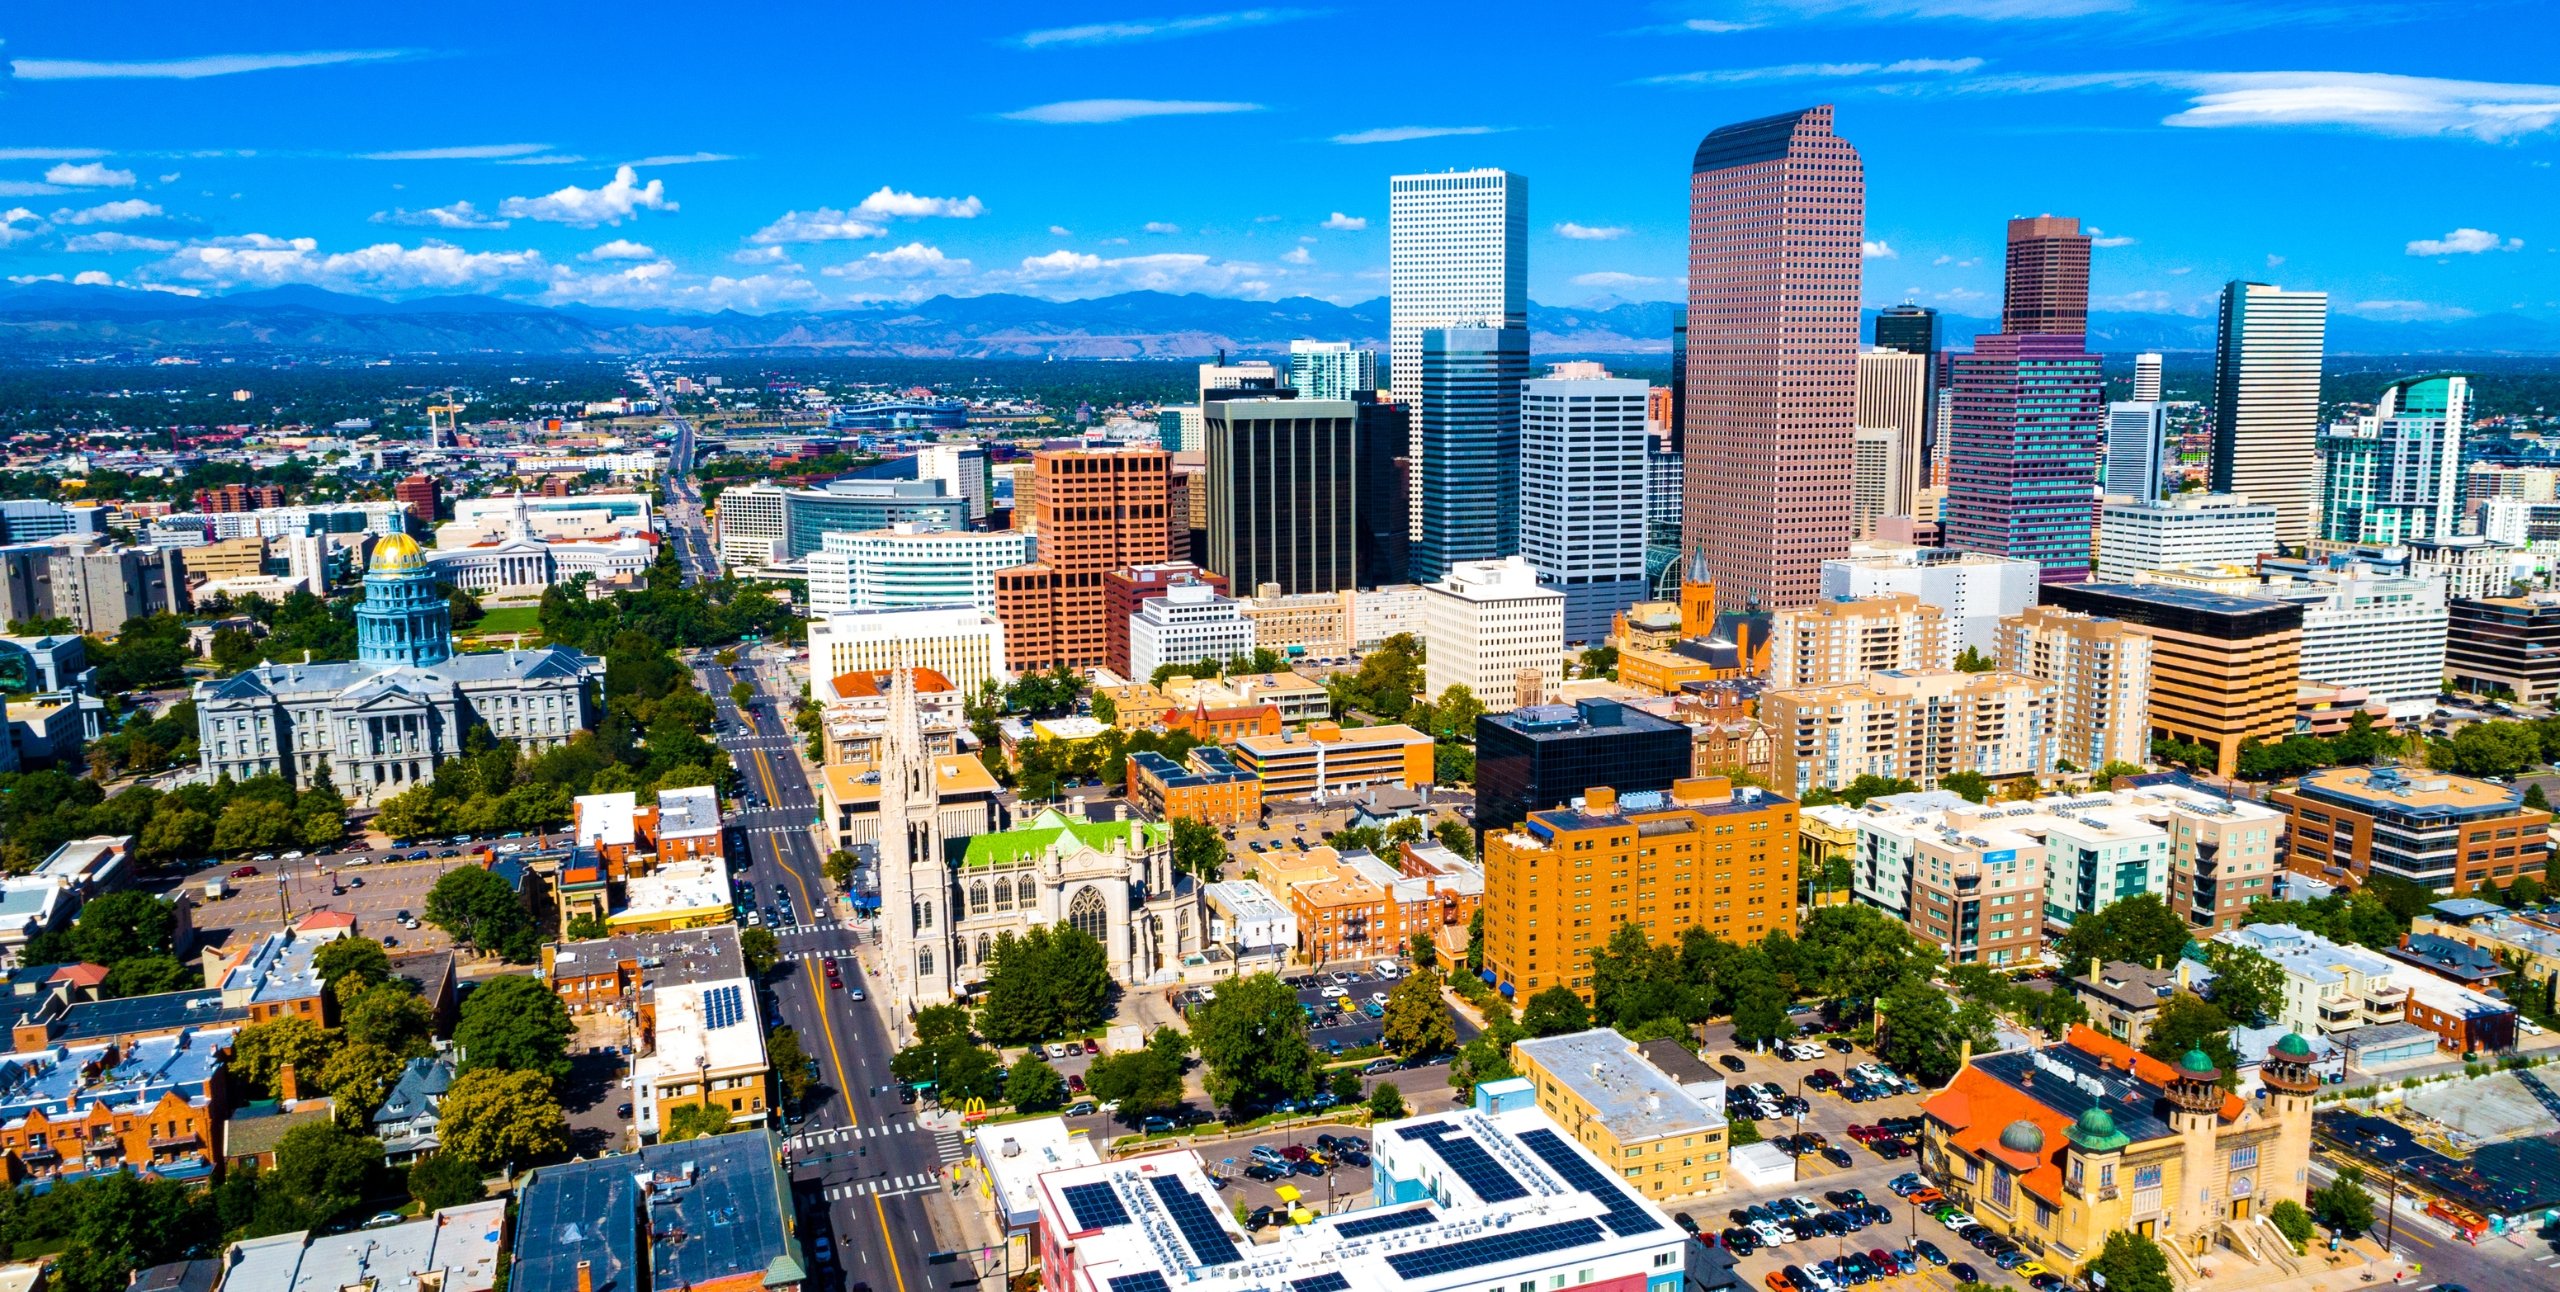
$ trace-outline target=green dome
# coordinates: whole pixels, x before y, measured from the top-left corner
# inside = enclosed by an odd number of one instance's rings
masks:
[[[2298,1033],[2289,1032],[2274,1045],[2273,1052],[2288,1059],[2298,1061],[2308,1061],[2312,1056],[2312,1050],[2307,1040]]]
[[[2044,1132],[2030,1120],[2020,1119],[2009,1124],[2000,1134],[1999,1142],[2003,1148],[2026,1154],[2039,1154],[2044,1148]]]
[[[2217,1071],[2210,1057],[2200,1049],[2191,1049],[2179,1060],[2179,1067],[2186,1073],[2198,1076],[2207,1076],[2216,1075]]]
[[[2075,1145],[2090,1151],[2108,1151],[2124,1147],[2130,1143],[2129,1137],[2120,1132],[2111,1114],[2102,1108],[2092,1107],[2084,1112],[2069,1131],[2069,1137]]]

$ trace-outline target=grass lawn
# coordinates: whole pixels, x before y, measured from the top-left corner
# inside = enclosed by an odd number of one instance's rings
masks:
[[[539,632],[539,607],[504,607],[488,610],[480,621],[467,631],[486,636]]]

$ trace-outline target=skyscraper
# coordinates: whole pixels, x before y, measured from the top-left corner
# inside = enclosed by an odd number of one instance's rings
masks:
[[[1668,451],[1676,456],[1684,453],[1686,438],[1686,416],[1688,349],[1687,308],[1683,306],[1674,308],[1671,327],[1670,396],[1671,410],[1669,420]]]
[[[1872,485],[1874,516],[1910,515],[1915,493],[1921,482],[1925,435],[1931,398],[1928,358],[1890,348],[1860,352],[1856,362],[1856,424],[1865,440],[1864,459],[1871,464],[1884,456],[1881,442],[1865,432],[1881,432],[1890,438],[1892,467]]]
[[[1409,499],[1406,466],[1411,440],[1411,406],[1371,391],[1354,396],[1357,438],[1354,457],[1357,472],[1355,513],[1358,527],[1357,587],[1368,588],[1404,582],[1410,570]]]
[[[1243,591],[1276,583],[1283,594],[1336,592],[1356,588],[1358,465],[1356,454],[1357,407],[1349,400],[1300,399],[1212,399],[1205,413],[1209,548],[1205,564]]]
[[[2327,297],[2323,292],[2288,291],[2273,285],[2236,281],[2226,284],[2221,300],[2214,402],[2215,420],[2210,480],[2213,493],[2239,493],[2277,508],[2277,542],[2293,548],[2309,541],[2318,477],[2316,444]]]
[[[2136,402],[2159,402],[2162,396],[2162,378],[2163,356],[2155,352],[2136,354],[2131,398]]]
[[[1054,449],[1034,454],[1038,561],[996,574],[996,615],[1003,628],[1006,672],[1021,672],[1058,666],[1089,667],[1105,662],[1107,647],[1104,577],[1108,572],[1170,559],[1170,453],[1156,447]]]
[[[1564,640],[1594,642],[1607,638],[1615,614],[1645,597],[1644,564],[1648,435],[1645,429],[1646,383],[1611,377],[1596,363],[1558,364],[1549,376],[1520,383],[1520,550],[1545,584],[1566,594]]]
[[[1944,485],[1945,442],[1940,417],[1944,377],[1940,356],[1941,340],[1937,310],[1908,302],[1878,311],[1874,327],[1874,343],[1877,348],[1922,356],[1925,392],[1920,454],[1912,469],[1919,486]]]
[[[2458,477],[2469,400],[2466,376],[2437,374],[2400,380],[2385,389],[2372,415],[2333,426],[2320,437],[2321,492],[2316,537],[2325,547],[2386,546],[2452,537],[2460,515]]]
[[[1520,384],[1528,375],[1528,334],[1525,327],[1454,327],[1426,329],[1418,385],[1419,469],[1414,473],[1420,508],[1412,526],[1410,581],[1424,583],[1440,580],[1459,561],[1498,559],[1518,553],[1520,484]]]
[[[1290,342],[1290,361],[1287,383],[1298,392],[1299,398],[1313,400],[1350,400],[1360,393],[1376,390],[1376,353],[1371,350],[1354,348],[1350,343],[1297,339]]]
[[[2086,334],[2091,238],[2080,232],[2077,218],[2044,216],[2009,220],[2002,332],[2013,334]]]
[[[2104,496],[2149,501],[2160,496],[2165,436],[2165,410],[2157,401],[2116,401],[2107,405],[2103,458],[2100,474],[2100,491]]]
[[[2104,410],[2102,368],[2077,335],[2005,334],[1977,336],[1972,352],[1954,354],[1949,491],[1941,519],[1947,548],[2038,562],[2043,583],[2081,582],[2088,579]]]
[[[1728,602],[1771,609],[1808,603],[1817,596],[1821,560],[1845,553],[1849,543],[1864,187],[1862,162],[1854,146],[1832,132],[1832,107],[1820,106],[1719,128],[1706,136],[1693,156],[1688,317],[1694,330],[1689,350],[1683,546],[1703,560]]]
[[[1390,382],[1396,397],[1417,410],[1422,386],[1422,335],[1427,328],[1526,328],[1526,254],[1528,183],[1524,176],[1489,168],[1390,177]],[[1416,416],[1410,428],[1409,536],[1422,541],[1423,419]]]

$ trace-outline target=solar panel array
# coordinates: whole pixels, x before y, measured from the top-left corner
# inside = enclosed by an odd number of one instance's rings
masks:
[[[1454,1128],[1443,1121],[1400,1129],[1401,1136],[1425,1140],[1459,1178],[1486,1203],[1501,1202],[1528,1196],[1528,1190],[1515,1179],[1472,1138],[1454,1137]]]
[[[1387,1255],[1386,1262],[1397,1276],[1411,1280],[1567,1250],[1603,1240],[1600,1224],[1592,1219],[1579,1219],[1555,1224],[1500,1232],[1420,1250]]]
[[[1554,1132],[1542,1128],[1522,1132],[1517,1138],[1576,1189],[1595,1197],[1610,1209],[1600,1219],[1614,1233],[1622,1237],[1660,1229],[1663,1225],[1620,1187],[1585,1160]]]
[[[1290,1286],[1292,1292],[1347,1292],[1352,1285],[1341,1272],[1328,1272],[1323,1274],[1291,1281]]]
[[[1066,1187],[1061,1193],[1072,1214],[1078,1233],[1129,1223],[1129,1217],[1121,1201],[1108,1183],[1089,1183]]]
[[[1169,1285],[1160,1272],[1149,1270],[1135,1274],[1120,1276],[1109,1279],[1108,1284],[1112,1292],[1169,1292]]]
[[[735,984],[711,988],[705,995],[706,1026],[714,1030],[743,1023],[745,1016],[743,989]]]
[[[1343,1238],[1360,1238],[1430,1223],[1436,1218],[1431,1208],[1424,1206],[1404,1211],[1346,1221],[1335,1226],[1336,1233]]]
[[[1448,1122],[1437,1120],[1412,1124],[1398,1128],[1395,1134],[1404,1139],[1431,1139],[1448,1132],[1450,1128]]]
[[[1232,1263],[1240,1259],[1238,1248],[1206,1205],[1177,1179],[1167,1176],[1156,1176],[1150,1182],[1201,1265],[1214,1266]]]

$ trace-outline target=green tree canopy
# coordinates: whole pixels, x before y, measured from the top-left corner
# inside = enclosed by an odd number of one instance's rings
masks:
[[[1437,981],[1418,973],[1401,979],[1389,992],[1382,1021],[1382,1041],[1388,1050],[1407,1059],[1427,1057],[1453,1049],[1457,1043],[1454,1020]]]
[[[977,1019],[978,1032],[1001,1046],[1050,1039],[1096,1026],[1107,1011],[1111,989],[1106,953],[1089,934],[1070,925],[1035,925],[1021,934],[1001,934],[992,946],[985,971],[986,991]]]
[[[2107,1292],[2176,1292],[2165,1256],[2152,1239],[2131,1231],[2117,1230],[2110,1233],[2100,1253],[2089,1263],[2084,1272],[2093,1276],[2090,1281],[2094,1286],[2102,1281]]]
[[[261,1193],[281,1196],[315,1229],[329,1225],[356,1208],[368,1195],[384,1160],[381,1141],[343,1129],[333,1121],[304,1124],[287,1132],[277,1145],[275,1167],[262,1178]]]
[[[453,1038],[466,1070],[488,1068],[525,1070],[564,1080],[569,1070],[567,1044],[574,1027],[558,997],[537,978],[521,975],[504,975],[484,981],[463,1003]],[[484,1163],[495,1160],[485,1156],[473,1155]]]
[[[1530,1037],[1544,1037],[1579,1032],[1590,1028],[1590,1013],[1579,994],[1569,987],[1559,985],[1541,990],[1529,998],[1519,1017],[1520,1024]]]
[[[1284,1099],[1305,1099],[1315,1092],[1317,1057],[1306,1038],[1306,1021],[1294,991],[1273,974],[1261,973],[1222,984],[1215,999],[1194,1007],[1191,1017],[1192,1039],[1207,1069],[1206,1090],[1218,1106],[1249,1113],[1263,1110]]]
[[[1068,1089],[1065,1079],[1044,1059],[1033,1054],[1016,1063],[1009,1071],[1004,1084],[1004,1099],[1020,1112],[1049,1112],[1065,1106]]]
[[[2076,919],[2067,933],[2055,943],[2053,955],[2074,974],[2085,974],[2091,961],[2107,962],[2120,961],[2149,966],[2173,964],[2184,952],[2190,939],[2189,927],[2158,894],[2141,893],[2119,899]]]
[[[2267,1026],[2282,1005],[2285,983],[2284,971],[2275,962],[2253,948],[2215,941],[2204,944],[2206,966],[2213,972],[2211,1003],[2238,1026]]]
[[[338,1048],[339,1038],[309,1019],[286,1015],[242,1028],[235,1037],[227,1075],[256,1092],[277,1094],[276,1076],[288,1064],[295,1069],[298,1084],[307,1091],[320,1089],[325,1065]]]
[[[550,1078],[538,1070],[479,1067],[457,1074],[439,1108],[441,1150],[481,1163],[517,1168],[567,1151],[567,1124]]]
[[[485,1172],[479,1165],[455,1153],[441,1150],[419,1159],[411,1165],[406,1181],[410,1195],[426,1213],[479,1201],[486,1197]]]
[[[446,872],[430,891],[424,905],[423,919],[459,941],[518,960],[530,959],[533,946],[538,945],[530,916],[516,892],[493,872],[474,866],[461,866]]]

